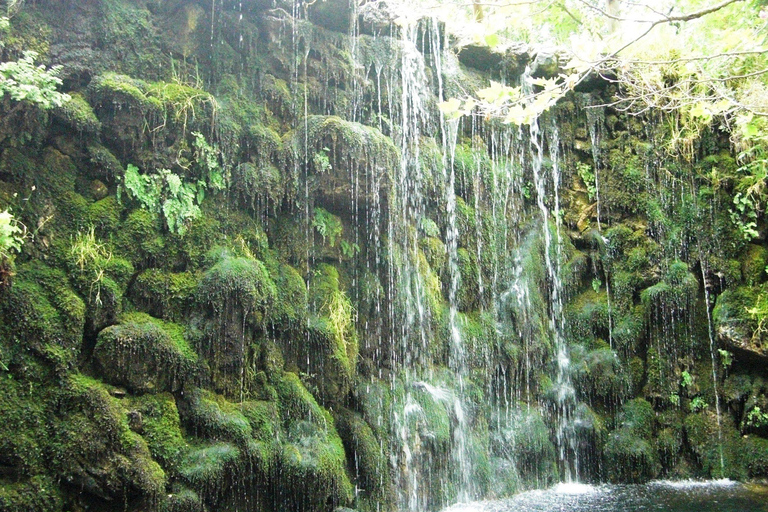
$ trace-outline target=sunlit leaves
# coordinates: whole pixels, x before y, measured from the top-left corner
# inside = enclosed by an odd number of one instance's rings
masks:
[[[69,95],[56,91],[57,87],[62,84],[62,80],[58,77],[60,66],[55,66],[49,69],[42,65],[36,66],[34,62],[37,56],[35,52],[30,51],[25,53],[23,58],[18,61],[0,63],[0,99],[7,95],[14,101],[24,101],[38,105],[45,109],[61,105],[70,99]]]

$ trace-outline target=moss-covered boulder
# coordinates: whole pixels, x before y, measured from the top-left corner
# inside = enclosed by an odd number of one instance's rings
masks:
[[[85,322],[85,305],[82,299],[73,291],[65,274],[59,270],[51,268],[38,261],[19,267],[18,273],[11,287],[4,290],[0,304],[0,317],[2,321],[0,331],[8,342],[15,342],[6,348],[10,353],[22,347],[30,348],[50,361],[57,368],[62,371],[71,367],[80,352]]]
[[[283,500],[283,506],[299,511],[330,511],[337,506],[351,504],[353,488],[346,470],[346,457],[343,444],[336,430],[334,421],[330,414],[320,407],[295,374],[286,372],[276,387],[279,398],[279,411],[287,436],[280,459],[281,476],[278,501]]]
[[[127,411],[118,399],[111,396],[109,387],[94,379],[80,375],[71,377],[58,405],[58,413],[49,423],[50,446],[48,456],[50,467],[64,483],[81,489],[93,499],[133,503],[151,503],[157,501],[165,491],[166,474],[152,458],[149,448],[143,438],[131,429]]]
[[[300,129],[296,130],[288,145],[289,157],[308,163],[312,190],[318,192],[325,204],[333,205],[339,210],[352,212],[355,200],[362,204],[372,204],[379,199],[373,195],[373,191],[387,189],[389,185],[389,170],[395,168],[398,152],[391,139],[375,128],[346,120],[336,116],[316,116],[309,116]],[[353,187],[353,182],[369,184],[365,189]],[[349,174],[356,174],[358,179],[350,181]],[[308,148],[309,152],[306,156],[304,148]]]
[[[196,346],[207,361],[211,370],[215,389],[228,394],[236,394],[242,390],[244,368],[251,355],[250,347],[257,331],[267,328],[268,312],[277,295],[276,288],[263,262],[249,257],[237,257],[224,250],[216,257],[215,262],[201,277],[196,292],[196,302],[204,307],[205,317]]]
[[[742,481],[747,475],[747,465],[750,456],[744,452],[744,443],[738,432],[734,427],[732,419],[727,415],[717,416],[716,411],[705,409],[697,413],[687,415],[683,423],[687,440],[702,476],[712,478],[729,478]]]
[[[133,313],[122,316],[117,325],[108,327],[99,332],[94,354],[103,375],[114,384],[125,386],[134,392],[177,391],[187,382],[193,379],[199,368],[197,356],[185,339],[183,327],[151,317],[143,313]]]
[[[640,398],[628,401],[623,407],[617,418],[617,428],[608,435],[603,456],[608,479],[613,482],[645,482],[655,477],[660,470],[657,452],[653,445],[653,436],[655,429],[655,414],[650,403],[643,399]]]
[[[738,352],[743,351],[753,357],[757,357],[764,361],[768,360],[768,344],[766,340],[765,330],[762,326],[768,313],[768,283],[753,287],[745,286],[725,290],[718,298],[712,315],[718,338],[727,348]]]
[[[376,503],[387,502],[391,501],[394,493],[388,463],[382,445],[367,422],[359,415],[343,408],[335,416],[337,430],[342,440],[347,457],[347,463],[349,472],[354,478],[355,487],[363,490],[362,498],[370,508],[375,508]]]
[[[168,272],[155,268],[146,270],[138,275],[135,280],[130,294],[136,304],[141,305],[143,309],[158,317],[169,320],[179,321],[188,315],[195,302],[195,295],[198,283],[199,275],[191,272],[182,272],[178,273]]]

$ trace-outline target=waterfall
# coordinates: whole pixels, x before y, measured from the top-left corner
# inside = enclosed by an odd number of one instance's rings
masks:
[[[559,141],[557,128],[553,125],[550,139],[547,141],[539,126],[540,119],[535,118],[530,125],[530,145],[537,206],[541,215],[542,232],[544,241],[544,252],[549,290],[549,334],[553,342],[556,361],[556,379],[554,386],[556,413],[556,440],[560,461],[565,473],[565,482],[578,481],[579,468],[578,453],[575,448],[575,440],[572,434],[572,418],[574,410],[575,392],[570,376],[570,362],[563,330],[565,321],[563,305],[564,295],[564,287],[560,276],[561,248],[561,227],[559,193],[560,176],[558,156]],[[549,147],[549,153],[552,169],[551,191],[554,204],[551,212],[546,202],[547,194],[547,182],[544,170],[545,146]],[[531,71],[529,67],[523,77],[524,81],[528,80]],[[554,219],[555,229],[553,235],[550,216]]]

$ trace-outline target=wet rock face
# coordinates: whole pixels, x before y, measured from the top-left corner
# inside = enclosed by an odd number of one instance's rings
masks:
[[[448,97],[472,95],[493,80],[556,76],[563,59],[521,45],[501,54],[473,44],[454,52],[442,25],[429,20],[401,28],[383,1],[361,5],[355,21],[345,0],[296,4],[279,1],[92,0],[70,3],[37,0],[12,21],[13,49],[36,48],[62,71],[72,102],[49,112],[20,107],[0,133],[0,212],[8,208],[27,229],[22,254],[0,261],[0,459],[0,508],[49,511],[122,508],[127,510],[296,512],[436,510],[459,500],[503,497],[529,488],[550,486],[570,472],[585,480],[627,482],[670,477],[764,478],[768,469],[765,315],[768,293],[765,238],[745,242],[724,205],[732,204],[730,184],[710,187],[712,171],[737,173],[727,134],[702,133],[694,161],[669,156],[670,124],[654,116],[632,117],[603,106],[613,95],[603,79],[587,80],[538,120],[538,132],[476,117],[447,121],[436,106]],[[127,166],[138,166],[143,187],[126,181]],[[185,209],[198,212],[169,229]],[[167,180],[153,190],[152,175]]]

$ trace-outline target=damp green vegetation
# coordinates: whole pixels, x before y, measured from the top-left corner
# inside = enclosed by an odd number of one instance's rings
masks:
[[[535,44],[538,36],[485,5],[468,20],[465,8],[442,4],[447,20],[405,20],[379,2],[355,7],[333,0],[302,5],[218,2],[94,0],[80,4],[0,0],[0,432],[0,511],[304,512],[441,510],[458,501],[499,498],[564,481],[639,483],[653,479],[724,478],[752,482],[768,479],[768,177],[768,123],[739,106],[764,104],[764,52],[736,56],[717,70],[689,44],[649,59],[619,62],[615,54],[595,67],[573,69],[532,46],[522,53],[512,39]],[[569,16],[527,12],[544,33],[563,41],[583,29],[610,46],[615,35],[585,3]],[[761,36],[764,8],[756,3],[730,2],[702,17],[719,46],[734,38],[714,26]],[[685,1],[662,25],[704,5]],[[681,19],[673,37],[691,33]],[[649,96],[661,103],[640,109]]]

